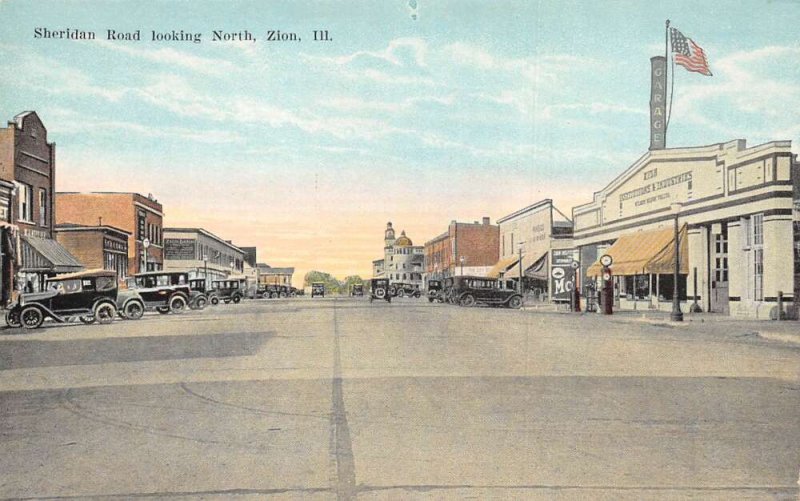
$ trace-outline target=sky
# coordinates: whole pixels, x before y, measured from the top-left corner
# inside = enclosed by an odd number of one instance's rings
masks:
[[[383,257],[383,231],[388,220],[419,245],[445,231],[450,220],[473,222],[486,215],[494,220],[547,197],[568,214],[644,154],[648,149],[649,57],[664,54],[665,19],[706,50],[713,77],[676,69],[668,147],[705,145],[742,138],[751,146],[773,140],[792,140],[795,152],[800,140],[800,3],[792,0],[703,2],[443,0],[321,1],[46,1],[0,0],[0,111],[6,122],[22,111],[37,111],[57,148],[57,191],[132,191],[152,194],[164,205],[165,225],[202,227],[241,246],[257,246],[259,262],[296,267],[295,286],[311,268],[336,275],[371,277],[371,261]],[[34,38],[35,29],[95,31],[96,41]],[[201,33],[202,41],[153,42],[152,33],[174,32]],[[250,31],[257,41],[213,42],[212,31]],[[107,40],[107,31],[140,32],[141,41]],[[269,30],[297,34],[301,41],[267,42]],[[312,41],[312,30],[327,30],[332,41]]]

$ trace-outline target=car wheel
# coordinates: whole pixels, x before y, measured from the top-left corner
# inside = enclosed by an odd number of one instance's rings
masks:
[[[434,302],[434,298],[428,298],[429,302],[429,303],[433,303]]]
[[[12,309],[7,312],[5,316],[5,320],[8,326],[14,328],[21,327],[20,314],[20,310],[16,309]]]
[[[274,299],[278,297],[278,294],[274,292],[270,293],[269,297],[272,299]]]
[[[385,289],[381,288],[377,288],[374,293],[375,297],[379,298],[380,299],[384,298],[386,296],[387,292]]]
[[[421,297],[421,293],[419,292],[415,292],[414,294],[414,298],[419,298]]]
[[[22,326],[27,329],[31,329],[38,328],[42,324],[44,320],[44,316],[41,310],[33,306],[29,306],[21,310],[20,315],[20,321]]]
[[[116,308],[113,304],[109,303],[102,303],[95,306],[94,313],[94,317],[98,323],[103,324],[108,324],[112,323],[117,314]]]
[[[170,308],[168,307],[158,307],[157,310],[160,314],[167,314],[170,312]]]
[[[207,305],[207,299],[204,297],[198,297],[195,301],[195,309],[200,310],[204,310]]]
[[[286,298],[287,296],[288,295],[284,292],[281,292],[279,295],[280,298]]]
[[[474,296],[470,294],[466,294],[466,295],[462,297],[459,304],[462,306],[467,307],[471,307],[475,305],[476,301]]]
[[[219,299],[215,296],[211,298],[211,304],[215,306],[219,304]]]
[[[291,292],[293,293],[290,293],[289,297],[294,298],[297,296],[296,292]]]
[[[183,313],[186,309],[187,305],[186,300],[181,296],[176,295],[172,297],[169,301],[169,309],[172,313],[179,314]]]
[[[507,303],[509,308],[515,309],[519,309],[522,305],[522,298],[519,296],[512,296]]]
[[[241,297],[237,295],[238,296],[233,296],[232,301],[234,304],[238,304],[241,300]]]
[[[131,320],[136,320],[141,319],[144,313],[144,309],[143,304],[138,301],[130,301],[124,306],[123,310],[125,318]]]
[[[81,322],[88,325],[91,324],[95,323],[96,319],[93,315],[85,315],[79,317],[80,322]]]

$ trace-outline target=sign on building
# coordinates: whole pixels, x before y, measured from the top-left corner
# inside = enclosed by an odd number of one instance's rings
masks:
[[[573,264],[575,261],[575,252],[573,249],[552,250],[551,283],[552,299],[555,301],[569,301],[572,291],[575,290],[576,270]]]
[[[169,238],[164,240],[164,251],[166,260],[191,260],[196,259],[196,252],[195,248],[196,240],[192,239],[177,239]]]
[[[650,150],[666,149],[666,86],[667,82],[666,75],[666,59],[662,56],[651,57],[651,86],[650,109]]]

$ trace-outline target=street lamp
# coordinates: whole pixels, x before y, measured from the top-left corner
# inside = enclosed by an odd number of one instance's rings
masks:
[[[462,255],[460,258],[461,273],[460,273],[462,277],[464,274],[464,269],[463,271],[465,260],[466,262],[466,258]]]
[[[519,281],[518,288],[520,294],[523,294],[523,267],[522,258],[523,254],[522,251],[523,245],[526,241],[519,241],[518,244],[518,253]]]
[[[675,259],[674,264],[673,283],[673,300],[671,317],[671,321],[679,322],[683,321],[683,314],[680,308],[679,289],[678,285],[680,268],[680,261],[679,222],[679,216],[682,206],[679,202],[671,203],[671,211],[674,215],[674,255]]]

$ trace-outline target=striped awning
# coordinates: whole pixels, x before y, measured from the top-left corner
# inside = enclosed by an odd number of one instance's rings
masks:
[[[650,274],[665,274],[674,272],[674,228],[641,231],[623,235],[604,253],[614,258],[611,267],[612,275],[623,276]],[[680,255],[680,274],[688,274],[688,259],[687,228],[685,224],[679,233]],[[592,277],[599,276],[602,272],[602,266],[598,260],[588,268],[587,275]]]
[[[487,274],[487,278],[498,278],[502,274],[508,271],[512,266],[516,265],[519,259],[517,256],[511,256],[513,257],[502,258],[497,262]]]
[[[523,262],[522,264],[524,268],[523,273],[525,277],[541,279],[547,279],[547,259],[549,252],[546,251],[540,255],[535,257],[532,261],[528,261],[523,255]],[[518,279],[520,276],[520,266],[513,266],[504,276],[504,278],[511,278]]]
[[[22,271],[41,271],[59,273],[75,272],[83,270],[84,266],[60,244],[56,240],[35,237],[27,235],[22,235]]]

